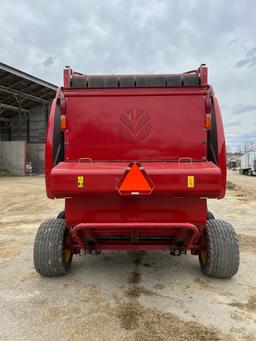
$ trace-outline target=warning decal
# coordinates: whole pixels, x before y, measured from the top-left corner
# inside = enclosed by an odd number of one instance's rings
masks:
[[[140,163],[131,163],[128,167],[121,179],[117,188],[120,194],[125,195],[147,195],[151,194],[152,190],[153,190],[154,186],[151,180]]]

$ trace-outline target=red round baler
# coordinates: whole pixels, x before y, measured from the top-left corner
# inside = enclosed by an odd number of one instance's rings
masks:
[[[125,75],[91,76],[73,72],[68,66],[64,70],[64,87],[60,87],[53,101],[49,117],[46,142],[45,165],[46,191],[49,198],[65,198],[65,210],[55,219],[50,219],[42,223],[37,233],[34,248],[34,262],[36,270],[43,276],[55,276],[65,274],[70,268],[73,254],[82,253],[98,254],[103,250],[157,250],[168,251],[173,255],[179,255],[190,250],[193,255],[198,255],[203,272],[212,277],[229,278],[237,272],[239,264],[239,250],[236,235],[231,225],[223,220],[217,220],[207,209],[207,198],[221,199],[225,196],[226,182],[226,157],[224,131],[219,106],[212,87],[207,83],[207,66],[201,65],[198,70],[172,75]]]

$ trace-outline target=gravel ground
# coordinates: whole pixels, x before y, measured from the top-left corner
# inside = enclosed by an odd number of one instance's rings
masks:
[[[171,257],[168,253],[154,252],[105,252],[98,256],[75,256],[70,274],[64,277],[48,279],[40,277],[33,268],[32,257],[33,242],[38,225],[45,219],[56,215],[63,207],[63,200],[48,200],[45,195],[44,178],[40,176],[22,178],[14,177],[0,177],[0,207],[1,211],[0,224],[0,267],[1,271],[0,290],[0,306],[1,312],[0,335],[1,340],[127,340],[256,340],[256,231],[255,227],[256,191],[256,177],[248,177],[240,175],[236,172],[230,172],[226,199],[221,201],[213,200],[209,202],[209,207],[217,217],[226,219],[234,225],[239,236],[241,248],[241,261],[239,273],[230,280],[217,280],[206,277],[201,273],[197,257],[189,255],[178,257]]]

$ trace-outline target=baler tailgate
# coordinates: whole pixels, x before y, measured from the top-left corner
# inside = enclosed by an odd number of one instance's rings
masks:
[[[206,155],[207,147],[204,142],[208,136],[205,127],[205,98],[207,94],[206,89],[198,88],[174,88],[159,88],[153,89],[148,88],[138,89],[134,88],[128,89],[118,89],[104,89],[104,91],[97,89],[87,89],[83,91],[75,89],[70,90],[65,94],[67,98],[66,107],[66,124],[65,139],[67,143],[65,150],[66,160],[78,160],[85,156],[98,161],[103,160],[112,161],[125,160],[129,161],[136,160],[164,160],[175,161],[182,157],[189,157],[195,161],[201,161]],[[190,140],[186,144],[185,136]]]

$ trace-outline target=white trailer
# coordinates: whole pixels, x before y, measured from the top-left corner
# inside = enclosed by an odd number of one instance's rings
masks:
[[[240,172],[241,174],[252,175],[256,175],[256,151],[250,151],[241,156],[241,165]]]

